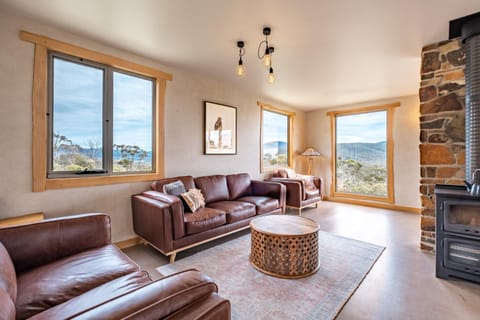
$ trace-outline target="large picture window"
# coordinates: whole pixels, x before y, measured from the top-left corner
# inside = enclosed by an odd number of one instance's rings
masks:
[[[333,139],[332,144],[332,173],[332,193],[334,197],[344,197],[379,201],[393,203],[393,137],[392,133],[393,119],[393,113],[395,105],[371,107],[354,110],[332,112],[328,113],[331,117]]]
[[[42,36],[23,31],[20,33],[21,39],[35,44],[32,105],[33,113],[32,140],[32,178],[33,191],[42,191],[50,189],[91,186],[118,183],[155,180],[163,177],[163,112],[166,81],[172,79],[172,75],[146,66]]]
[[[153,172],[153,139],[154,97],[155,91],[154,80],[137,75],[124,73],[107,66],[84,61],[71,57],[50,53],[49,74],[51,86],[49,112],[50,159],[49,164],[49,177],[85,174],[101,174],[106,175],[137,172]]]
[[[290,167],[292,163],[292,145],[291,141],[292,127],[294,113],[279,109],[265,104],[259,103],[261,107],[261,172],[271,171],[276,168],[283,167]]]

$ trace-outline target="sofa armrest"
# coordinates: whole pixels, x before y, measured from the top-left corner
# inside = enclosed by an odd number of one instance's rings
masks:
[[[0,228],[0,240],[8,250],[16,269],[17,273],[23,272],[35,267],[40,266],[59,259],[68,256],[94,248],[109,244],[111,240],[111,224],[110,217],[105,214],[83,214],[77,215],[45,220],[29,224]]]
[[[123,319],[127,318],[156,319],[162,319],[168,316],[184,309],[203,300],[207,302],[209,297],[216,294],[218,289],[215,283],[207,276],[194,269],[190,269],[160,279],[135,290],[113,299],[103,304],[75,316],[76,319]],[[230,313],[227,317],[221,319],[229,319]],[[213,308],[217,304],[212,304]]]
[[[285,212],[286,194],[286,187],[280,183],[267,181],[252,180],[251,182],[252,188],[252,192],[254,196],[266,196],[278,199],[283,212]]]
[[[304,190],[305,190],[304,182],[301,180],[285,178],[279,178],[273,177],[269,180],[274,181],[281,183],[285,186],[287,191],[286,194],[286,205],[293,207],[300,207],[302,202],[305,198],[305,194]]]
[[[132,207],[133,225],[135,233],[166,254],[174,249],[173,244],[174,240],[182,238],[185,234],[183,203],[177,197],[154,191],[149,191],[141,194],[132,196]]]
[[[184,215],[184,205],[180,198],[176,196],[167,194],[162,192],[154,191],[146,191],[141,194],[146,197],[160,201],[167,204],[170,209],[171,218],[173,229],[173,239],[179,239],[185,236]]]
[[[315,185],[319,190],[320,198],[323,198],[323,179],[319,177],[313,177],[313,181]]]

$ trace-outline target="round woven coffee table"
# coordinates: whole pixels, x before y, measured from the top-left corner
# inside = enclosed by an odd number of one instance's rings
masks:
[[[268,215],[270,216],[261,217],[254,219],[250,222],[251,232],[251,246],[250,261],[253,266],[260,271],[273,276],[284,278],[299,278],[311,275],[317,271],[319,267],[318,240],[318,231],[320,228],[316,222],[310,219],[298,216],[284,215]]]

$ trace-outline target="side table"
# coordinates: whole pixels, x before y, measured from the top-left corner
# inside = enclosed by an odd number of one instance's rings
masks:
[[[316,222],[310,219],[298,216],[286,215],[268,215],[270,216],[261,217],[254,219],[250,222],[251,232],[251,246],[250,261],[253,266],[260,271],[273,276],[284,278],[299,278],[311,275],[317,271],[319,267],[319,261],[318,232],[320,228]]]

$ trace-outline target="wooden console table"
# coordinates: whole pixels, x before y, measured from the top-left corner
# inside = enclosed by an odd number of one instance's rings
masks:
[[[284,278],[299,278],[308,276],[316,272],[319,267],[318,231],[320,228],[316,222],[310,219],[298,216],[284,215],[268,215],[270,216],[261,217],[254,219],[250,222],[251,232],[251,246],[250,261],[253,266],[260,271],[273,276]]]

